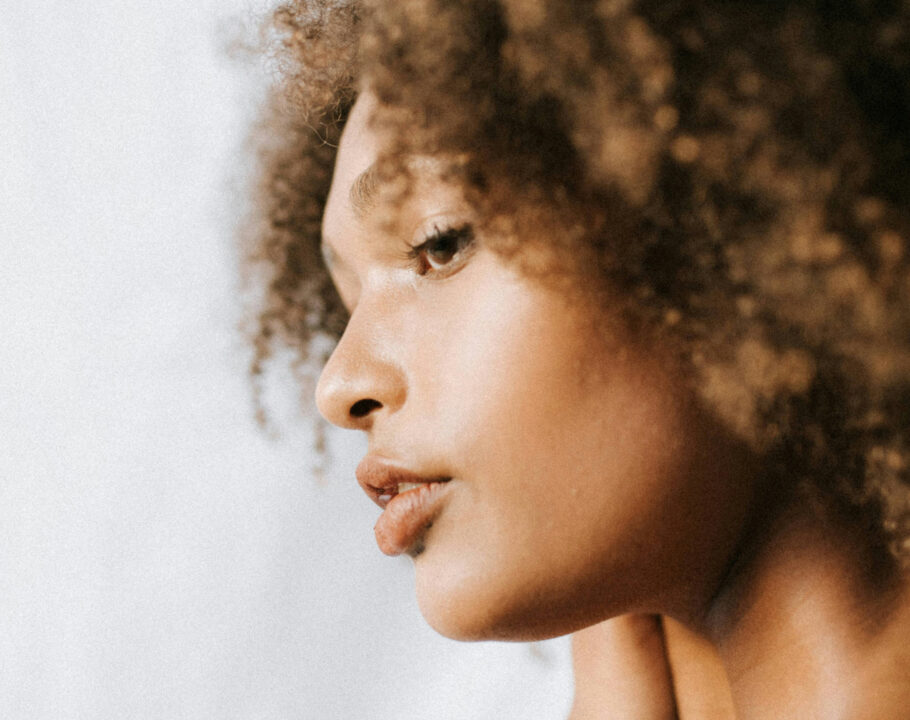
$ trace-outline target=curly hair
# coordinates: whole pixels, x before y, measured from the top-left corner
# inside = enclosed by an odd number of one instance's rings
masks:
[[[358,90],[366,82],[380,101],[375,120],[398,138],[384,159],[388,173],[406,172],[399,159],[418,152],[453,158],[451,172],[495,233],[494,249],[521,262],[526,218],[543,219],[559,231],[533,234],[580,288],[610,288],[626,321],[679,349],[702,397],[727,424],[768,458],[769,471],[811,490],[831,507],[864,519],[873,541],[902,558],[910,556],[910,22],[907,0],[458,0],[294,0],[281,5],[270,17],[271,40],[278,49],[281,75],[255,133],[260,149],[258,201],[262,217],[245,239],[249,265],[263,272],[266,289],[256,309],[254,374],[259,374],[278,343],[292,347],[303,364],[325,359],[325,342],[344,331],[345,313],[320,258],[320,223],[340,133]]]

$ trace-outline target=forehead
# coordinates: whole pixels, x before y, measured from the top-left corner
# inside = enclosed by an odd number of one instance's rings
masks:
[[[368,228],[372,234],[407,233],[413,231],[415,222],[425,215],[445,211],[473,214],[463,194],[463,187],[449,175],[449,169],[458,164],[453,158],[443,155],[401,155],[394,160],[395,167],[380,169],[381,157],[395,141],[393,136],[375,128],[371,122],[378,103],[373,95],[364,91],[353,106],[340,139],[330,190],[324,210],[322,225],[323,254],[332,265],[341,259],[338,251],[349,250],[349,240]],[[394,175],[400,171],[405,175]]]

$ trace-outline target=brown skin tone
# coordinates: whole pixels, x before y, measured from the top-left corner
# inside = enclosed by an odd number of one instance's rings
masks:
[[[396,211],[393,224],[350,193],[378,157],[384,141],[369,127],[370,95],[354,106],[340,148],[324,219],[324,244],[334,282],[352,316],[319,382],[317,402],[323,415],[338,426],[365,431],[371,454],[425,477],[453,477],[415,560],[418,600],[426,619],[441,633],[459,639],[542,639],[597,625],[616,615],[653,613],[672,615],[708,638],[720,650],[739,717],[867,717],[870,697],[881,697],[878,718],[908,706],[906,657],[899,642],[909,634],[906,586],[892,582],[888,605],[875,598],[856,603],[855,556],[836,542],[842,528],[825,527],[809,509],[791,514],[801,522],[776,522],[755,457],[696,402],[685,374],[660,347],[645,346],[601,310],[524,275],[486,246],[480,232],[470,242],[426,244],[436,230],[462,227],[474,221],[456,189],[434,175],[434,160],[417,160],[416,191]],[[671,717],[710,689],[711,706],[730,709],[712,647],[675,626],[630,617],[581,633],[576,644],[579,695],[573,719],[597,718],[618,702],[628,717]],[[607,686],[611,664],[638,668],[633,681]]]
[[[906,718],[910,702],[910,601],[907,573],[884,561],[881,555],[870,549],[862,529],[846,518],[823,514],[798,497],[773,519],[753,548],[744,550],[742,563],[700,622],[721,652],[731,684],[738,717],[746,720],[777,717],[873,719]]]
[[[662,625],[668,661],[670,667],[679,718],[709,718],[719,720],[736,717],[727,672],[716,649],[708,639],[669,617],[662,616]]]
[[[576,632],[572,638],[573,666],[575,677],[575,696],[569,720],[595,720],[614,717],[635,720],[673,720],[678,717],[697,717],[678,715],[671,671],[667,657],[665,641],[661,620],[658,616],[640,615],[625,615]]]
[[[696,634],[680,623],[665,616],[641,615],[624,615],[574,633],[572,643],[575,678],[575,698],[569,720],[598,720],[602,718],[620,718],[635,720],[682,719],[731,720],[736,717],[727,675],[716,649],[706,638]]]
[[[462,224],[471,218],[454,189],[425,174],[397,216],[399,232],[387,233],[351,203],[350,189],[378,155],[379,138],[365,127],[368,105],[357,104],[341,142],[333,187],[324,216],[324,241],[339,291],[352,316],[344,335],[325,368],[317,389],[317,405],[330,422],[367,433],[370,453],[424,477],[451,477],[444,506],[426,535],[426,550],[416,559],[418,600],[427,619],[443,634],[462,639],[547,637],[563,634],[625,612],[649,612],[663,606],[685,608],[691,595],[704,596],[726,569],[728,549],[736,545],[754,494],[751,484],[738,481],[748,464],[742,450],[696,403],[669,355],[635,343],[617,324],[595,324],[594,309],[560,290],[530,279],[486,246],[482,237],[439,270],[420,274],[407,255],[436,224]],[[355,404],[370,401],[370,413],[357,415]]]

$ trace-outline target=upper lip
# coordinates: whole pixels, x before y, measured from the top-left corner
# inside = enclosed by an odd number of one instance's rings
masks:
[[[370,498],[380,507],[385,508],[391,498],[398,494],[398,486],[402,483],[419,483],[446,482],[452,478],[445,476],[424,476],[399,466],[385,458],[371,454],[363,458],[356,470],[357,481]]]

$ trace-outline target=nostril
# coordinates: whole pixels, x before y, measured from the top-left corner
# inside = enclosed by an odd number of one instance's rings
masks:
[[[362,418],[366,416],[375,409],[382,407],[381,403],[372,399],[362,399],[352,405],[349,411],[351,416],[355,418]]]

